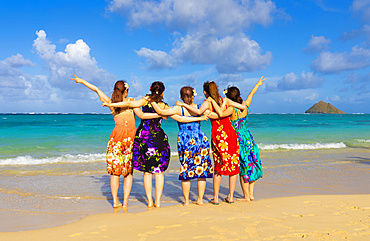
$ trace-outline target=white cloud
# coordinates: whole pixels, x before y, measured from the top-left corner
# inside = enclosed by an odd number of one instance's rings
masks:
[[[285,74],[283,78],[280,81],[276,82],[275,81],[269,82],[266,83],[266,90],[271,91],[277,91],[296,90],[307,89],[316,88],[320,87],[324,80],[321,78],[317,77],[314,73],[310,72],[307,72],[307,74],[304,70],[299,78],[294,72],[293,74],[293,72]]]
[[[227,36],[223,38],[218,38],[212,35],[206,35],[198,34],[196,35],[187,35],[176,42],[174,47],[169,54],[162,51],[155,51],[145,48],[143,48],[137,52],[140,57],[145,57],[150,68],[173,68],[183,62],[189,62],[193,64],[215,64],[219,73],[251,72],[269,65],[272,59],[271,52],[262,53],[262,50],[257,42],[248,38],[245,34],[239,34],[235,36]]]
[[[65,52],[56,52],[56,46],[49,41],[46,37],[46,34],[44,30],[36,31],[37,36],[38,36],[33,45],[37,53],[44,61],[47,68],[50,72],[49,78],[50,83],[55,87],[63,89],[69,89],[73,86],[71,81],[69,79],[71,78],[73,73],[99,85],[105,86],[116,78],[104,70],[99,68],[95,59],[90,54],[90,48],[82,39],[78,40],[73,44],[68,44],[65,49]],[[69,80],[70,84],[67,84]]]
[[[329,98],[331,102],[336,102],[340,101],[340,97],[338,95],[334,95]]]
[[[275,16],[282,16],[289,18],[282,10],[277,9],[275,3],[271,1],[257,0],[246,0],[242,1],[226,0],[165,0],[157,1],[151,0],[147,1],[141,0],[134,1],[122,0],[111,0],[107,9],[112,12],[123,12],[128,19],[128,25],[135,28],[143,26],[149,26],[164,23],[169,30],[177,29],[188,31],[201,30],[210,33],[217,33],[221,35],[226,35],[242,31],[244,29],[248,28],[253,24],[260,24],[266,26],[272,23]]]
[[[176,60],[165,52],[161,51],[152,50],[143,47],[138,51],[134,51],[139,55],[137,56],[143,57],[146,59],[147,65],[149,69],[158,69],[169,68],[173,68],[177,66]]]
[[[312,95],[306,96],[305,99],[308,100],[313,101],[318,100],[319,96],[319,94],[317,93],[312,93]]]
[[[363,26],[357,30],[353,30],[350,32],[345,32],[340,38],[343,40],[351,40],[359,37],[366,36],[370,39],[370,25],[365,25]]]
[[[141,57],[145,57],[148,68],[155,69],[174,68],[183,63],[202,64],[214,64],[220,73],[250,72],[264,67],[270,64],[272,57],[271,52],[262,53],[260,46],[255,40],[251,40],[243,31],[247,30],[256,23],[265,26],[270,25],[274,19],[283,15],[288,18],[283,11],[278,9],[273,1],[253,0],[236,1],[232,0],[194,0],[184,1],[180,0],[146,1],[130,1],[114,0],[109,3],[109,12],[123,12],[127,18],[129,26],[136,28],[163,24],[166,30],[178,36],[171,51],[167,52],[143,47],[136,53]]]
[[[327,74],[330,73],[339,73],[348,70],[360,69],[365,67],[370,66],[370,49],[360,48],[355,45],[350,53],[345,52],[339,53],[338,52],[332,53],[327,51],[323,52],[311,63],[310,67],[315,71]]]
[[[329,39],[327,39],[323,36],[317,36],[311,35],[311,38],[306,48],[303,48],[304,51],[309,53],[320,52],[320,51],[328,49],[330,47],[328,46],[331,42],[331,40]]]
[[[25,59],[24,58],[21,54],[18,53],[17,55],[14,55],[2,61],[0,61],[4,64],[8,65],[9,67],[16,68],[26,66],[34,66],[34,65],[31,60]]]
[[[355,13],[359,13],[362,14],[362,18],[364,22],[370,22],[370,1],[368,0],[354,0],[352,6],[352,8]]]

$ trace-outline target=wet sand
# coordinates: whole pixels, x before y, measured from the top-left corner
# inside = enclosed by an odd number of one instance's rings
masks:
[[[194,204],[184,208],[181,204],[183,199],[177,172],[179,165],[175,156],[169,169],[165,174],[165,185],[162,200],[162,208],[147,211],[145,194],[142,182],[142,173],[134,172],[134,183],[127,212],[123,210],[113,210],[109,184],[109,175],[105,174],[104,164],[100,163],[25,166],[19,167],[9,166],[0,171],[1,186],[0,191],[1,205],[0,240],[16,240],[24,235],[36,240],[46,239],[51,232],[58,232],[54,239],[64,239],[70,237],[101,239],[105,235],[119,240],[119,233],[126,238],[131,237],[135,240],[181,239],[183,237],[204,239],[209,238],[218,238],[235,239],[254,238],[259,240],[277,237],[290,239],[295,237],[328,238],[335,241],[337,237],[360,240],[369,234],[369,178],[370,150],[362,148],[341,148],[343,149],[284,151],[273,151],[261,152],[264,168],[264,177],[256,182],[255,199],[253,203],[237,202],[231,205],[225,203],[215,206],[207,203],[202,208]],[[219,198],[227,197],[228,189],[227,177],[223,177]],[[205,198],[206,202],[212,198],[212,180],[208,180]],[[191,194],[190,198],[194,200],[197,193],[196,182],[192,182]],[[242,197],[242,192],[238,183],[234,197]],[[326,231],[339,236],[322,236]],[[326,229],[318,224],[332,223]],[[36,231],[12,233],[13,231],[35,230]],[[275,230],[275,236],[268,236],[271,230]],[[122,201],[122,188],[119,193]],[[304,223],[299,224],[298,219]]]

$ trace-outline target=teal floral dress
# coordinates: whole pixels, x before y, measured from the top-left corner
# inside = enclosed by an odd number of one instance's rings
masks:
[[[177,145],[178,148],[179,158],[181,165],[179,176],[179,180],[189,180],[197,178],[213,178],[213,169],[210,156],[210,145],[208,139],[205,134],[201,131],[200,126],[200,122],[196,122],[184,123],[178,122],[179,130]]]
[[[161,127],[162,118],[156,118],[154,119],[143,119],[137,129],[133,145],[133,168],[140,171],[152,173],[161,173],[165,171],[168,167],[170,160],[170,147],[167,136]],[[142,107],[142,111],[145,113],[156,113],[152,106],[148,104]]]
[[[247,114],[244,118],[239,118],[236,120],[231,120],[231,123],[235,130],[238,136],[239,144],[239,154],[240,170],[240,174],[243,178],[245,182],[249,182],[257,180],[263,176],[262,163],[261,161],[258,147],[254,140],[254,139],[250,132],[248,128],[248,116]],[[239,113],[237,109],[235,107],[235,112],[238,118]]]

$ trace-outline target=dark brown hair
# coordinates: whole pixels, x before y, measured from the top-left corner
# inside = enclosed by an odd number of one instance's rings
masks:
[[[240,92],[238,88],[234,86],[230,87],[228,87],[227,90],[226,96],[231,100],[238,103],[242,104],[243,100],[240,95]]]
[[[146,96],[149,96],[150,101],[159,102],[161,102],[163,100],[163,96],[160,95],[165,91],[165,87],[163,83],[159,81],[154,81],[150,87],[150,92],[152,93]]]
[[[120,80],[116,82],[114,86],[114,91],[113,91],[111,99],[112,103],[122,102],[123,100],[123,94],[127,88],[127,90],[128,90],[127,86],[126,81]],[[119,113],[121,111],[121,107],[114,107],[114,111],[117,113]]]
[[[220,97],[217,85],[216,84],[214,81],[206,81],[203,86],[203,90],[205,91],[207,95],[214,99],[218,105],[221,105],[220,101]]]
[[[184,102],[185,103],[189,105],[192,104],[193,101],[192,98],[194,95],[193,88],[189,86],[185,86],[181,88],[180,93],[180,97]]]

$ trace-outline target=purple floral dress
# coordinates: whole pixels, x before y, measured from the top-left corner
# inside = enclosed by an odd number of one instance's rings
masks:
[[[162,118],[156,118],[154,119],[143,119],[140,124],[136,132],[133,147],[133,165],[134,169],[145,172],[154,173],[161,173],[165,171],[168,167],[170,160],[170,148],[167,136],[161,127]],[[145,113],[156,113],[152,106],[148,104],[142,107],[142,111]]]

